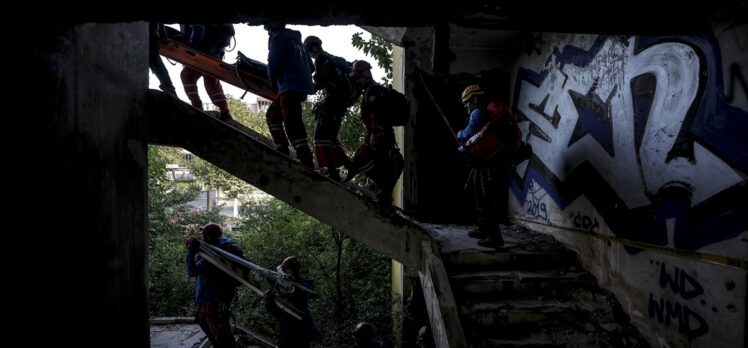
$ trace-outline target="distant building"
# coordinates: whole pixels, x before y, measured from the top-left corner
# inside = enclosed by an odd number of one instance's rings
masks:
[[[176,164],[166,164],[167,175],[167,179],[175,181],[194,181],[196,178],[194,174],[192,174],[188,168],[180,166]]]
[[[272,101],[258,96],[257,98],[257,102],[255,103],[250,104],[250,107],[254,112],[267,111],[267,110],[272,102]]]

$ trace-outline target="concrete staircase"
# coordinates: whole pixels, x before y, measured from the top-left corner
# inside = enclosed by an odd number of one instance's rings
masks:
[[[498,252],[479,247],[474,239],[467,237],[467,227],[423,224],[399,213],[389,216],[381,215],[368,194],[355,187],[334,182],[298,164],[295,160],[277,152],[263,136],[235,122],[225,123],[161,92],[151,90],[147,93],[145,126],[148,131],[149,143],[182,147],[243,180],[327,224],[418,272],[437,347],[554,346],[636,346],[643,342],[618,315],[611,297],[597,289],[594,277],[577,266],[576,255],[548,236],[534,233],[520,227],[505,231],[505,240],[513,246]]]
[[[442,254],[459,310],[461,321],[470,347],[557,346],[629,347],[647,345],[635,329],[630,326],[612,296],[597,287],[595,278],[577,265],[577,255],[549,236],[537,233],[518,226],[505,227],[504,237],[509,246],[506,250],[496,251],[477,246],[475,239],[467,237],[468,227],[452,226],[443,228],[437,232]]]
[[[377,208],[369,194],[354,185],[342,185],[300,165],[297,161],[276,151],[267,138],[233,121],[226,123],[162,92],[151,90],[146,93],[144,126],[147,130],[149,144],[181,147],[235,176],[332,227],[340,230],[356,240],[418,272],[425,298],[428,303],[430,321],[438,347],[467,347],[459,318],[458,310],[438,248],[432,237],[424,227],[416,221],[398,212],[391,215],[383,215]]]

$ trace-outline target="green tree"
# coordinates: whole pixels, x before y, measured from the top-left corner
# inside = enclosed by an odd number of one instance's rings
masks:
[[[149,146],[148,167],[148,180],[149,268],[150,310],[151,316],[162,316],[187,315],[193,311],[193,284],[186,275],[184,263],[184,242],[187,237],[197,233],[198,227],[208,222],[222,222],[223,218],[219,215],[216,206],[208,211],[195,210],[189,204],[200,192],[199,187],[193,183],[180,183],[168,179],[166,164],[175,162],[180,156],[179,149],[155,146]]]
[[[226,196],[223,197],[231,199],[246,196],[258,190],[248,184],[225,171],[197,157],[193,157],[190,161],[173,162],[180,163],[189,168],[193,174],[197,177],[197,181],[207,188],[219,190]],[[269,131],[265,121],[264,113],[257,113],[250,109],[249,105],[240,99],[235,98],[229,95],[227,99],[232,116],[236,121],[269,138]]]
[[[250,259],[256,263],[272,269],[288,256],[297,255],[302,261],[302,275],[315,281],[316,290],[321,297],[309,303],[321,335],[318,347],[351,346],[350,329],[358,320],[366,320],[375,324],[384,336],[391,332],[391,296],[389,287],[383,285],[389,283],[390,261],[385,257],[282,202],[275,199],[243,206],[242,211],[243,220],[235,235]],[[240,322],[272,335],[277,324],[262,310],[257,294],[244,290],[240,294],[236,313]]]
[[[361,32],[353,34],[351,42],[353,46],[361,50],[366,54],[374,58],[380,68],[384,69],[386,76],[382,78],[383,84],[390,85],[393,77],[392,61],[392,44],[388,41],[381,37],[373,35],[370,40],[364,40]]]
[[[232,116],[234,120],[269,138],[270,134],[267,125],[264,112],[254,112],[249,106],[249,105],[242,100],[229,95],[228,94],[227,99]]]

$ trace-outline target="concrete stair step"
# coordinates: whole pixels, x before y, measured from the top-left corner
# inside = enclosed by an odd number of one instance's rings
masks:
[[[480,348],[489,347],[608,347],[613,346],[609,336],[605,333],[592,331],[588,332],[582,331],[573,326],[545,327],[537,327],[537,325],[535,330],[508,337],[499,338],[473,334],[468,335],[468,340],[470,347]]]
[[[460,312],[463,322],[478,331],[511,331],[516,330],[515,326],[529,325],[535,328],[539,325],[545,325],[553,323],[562,323],[572,321],[583,321],[593,317],[600,317],[610,312],[603,304],[587,301],[530,300],[513,300],[509,301],[481,302],[464,304],[460,306]],[[613,320],[611,314],[607,320]]]
[[[481,270],[500,270],[504,269],[523,270],[535,270],[561,268],[574,268],[577,261],[577,254],[571,250],[548,251],[536,251],[514,250],[510,249],[495,251],[490,251],[475,249],[465,249],[452,252],[443,253],[442,257],[449,272],[458,272],[462,270],[480,271]]]
[[[577,287],[582,288],[592,288],[597,285],[595,278],[587,272],[568,272],[564,270],[546,271],[533,271],[499,270],[497,271],[485,271],[450,274],[450,281],[456,297],[477,298],[490,295],[494,299],[506,299],[521,296],[525,296],[563,288]]]

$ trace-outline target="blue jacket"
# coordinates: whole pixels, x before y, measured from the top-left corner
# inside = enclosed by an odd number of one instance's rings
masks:
[[[270,33],[269,42],[269,50],[267,71],[269,80],[272,85],[276,86],[278,94],[282,94],[289,91],[294,91],[306,94],[314,94],[314,85],[312,79],[312,74],[315,69],[312,61],[306,49],[301,40],[301,32],[285,28],[278,31],[274,31]]]
[[[187,273],[189,277],[196,277],[195,300],[197,304],[205,304],[217,302],[231,302],[234,296],[236,286],[238,285],[236,281],[189,249],[186,258],[186,263]],[[226,237],[220,237],[216,246],[237,256],[244,256],[237,243]],[[200,243],[206,243],[201,240]]]
[[[458,139],[463,143],[464,143],[469,139],[480,131],[486,123],[490,120],[490,116],[487,111],[481,108],[475,108],[471,111],[468,123],[464,129],[460,130],[457,134]]]

